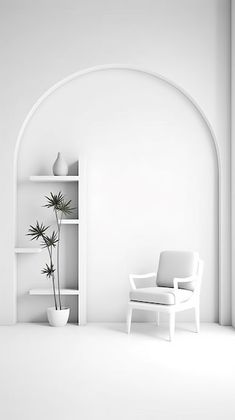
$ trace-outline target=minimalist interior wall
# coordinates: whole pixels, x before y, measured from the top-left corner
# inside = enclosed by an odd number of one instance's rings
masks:
[[[0,208],[2,224],[0,248],[1,252],[0,269],[0,323],[13,323],[15,319],[15,287],[13,271],[14,245],[14,219],[13,168],[15,147],[20,128],[28,112],[40,96],[56,82],[76,71],[101,64],[115,63],[142,67],[163,75],[185,89],[201,107],[213,127],[218,143],[221,166],[221,212],[222,228],[220,234],[223,258],[220,267],[222,285],[220,293],[223,304],[220,322],[229,324],[231,320],[230,305],[230,156],[229,129],[229,80],[230,24],[229,20],[230,2],[217,0],[149,0],[112,1],[98,0],[70,0],[66,3],[55,0],[48,2],[32,2],[28,0],[16,1],[0,0],[1,54],[2,61],[0,82],[1,144],[0,187],[1,193],[8,205]],[[95,298],[96,288],[90,292],[89,312],[92,307],[91,303]],[[52,133],[42,132],[41,142],[48,138],[52,139]],[[218,261],[213,252],[213,270],[217,271]],[[48,165],[55,156],[48,151]],[[132,146],[129,154],[134,153]],[[148,257],[153,261],[151,252]],[[57,120],[53,128],[57,128]]]
[[[49,193],[43,185],[37,188],[27,180],[31,174],[49,174],[58,150],[62,152],[70,164],[80,157],[87,159],[88,194],[87,198],[88,220],[87,256],[88,284],[88,321],[124,321],[129,287],[127,275],[131,272],[141,273],[156,270],[159,254],[163,249],[187,249],[198,250],[205,263],[205,278],[202,291],[202,320],[212,322],[218,321],[218,263],[218,212],[218,169],[213,141],[205,123],[190,102],[174,88],[162,81],[143,73],[125,70],[104,70],[82,76],[61,87],[43,102],[27,127],[21,143],[18,160],[18,246],[30,244],[25,235],[30,222],[46,219],[45,210],[41,208],[44,195]],[[44,256],[27,256],[19,260],[18,311],[20,321],[43,320],[44,306],[48,307],[48,298],[27,296],[27,288],[45,286],[47,280],[40,278],[40,270]],[[64,261],[63,277],[71,279],[76,268],[77,261],[71,256],[69,265]],[[76,236],[70,231],[65,239],[70,240],[70,249],[76,247]],[[135,316],[139,320],[152,318],[142,313]],[[56,186],[52,185],[53,192],[57,192]],[[72,197],[73,191],[67,191]]]

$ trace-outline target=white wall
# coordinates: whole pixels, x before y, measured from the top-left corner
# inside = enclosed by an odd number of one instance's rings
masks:
[[[117,62],[148,68],[166,76],[189,92],[199,104],[211,123],[216,135],[223,164],[223,188],[224,194],[221,211],[227,221],[229,196],[229,127],[228,123],[229,95],[229,80],[228,76],[229,62],[229,1],[210,0],[144,1],[76,1],[58,2],[1,1],[2,62],[6,65],[2,67],[1,90],[2,142],[1,181],[1,191],[9,206],[1,208],[1,217],[4,222],[2,228],[1,259],[1,293],[0,318],[3,324],[11,322],[14,317],[14,290],[12,257],[14,241],[13,221],[13,155],[18,131],[27,112],[39,96],[51,85],[74,71],[94,65]],[[228,257],[224,264],[225,282],[229,285],[229,225],[226,221],[223,232],[225,245],[224,252]],[[221,291],[228,304],[223,316],[223,322],[229,323],[230,318],[229,295],[229,287],[225,286]],[[213,270],[217,268],[217,258],[213,252]]]
[[[198,250],[205,263],[205,281],[203,285],[201,306],[202,320],[213,323],[218,320],[218,224],[218,171],[213,141],[204,121],[189,101],[179,92],[164,82],[146,74],[123,70],[105,70],[83,76],[67,84],[54,93],[42,104],[29,124],[22,139],[19,157],[18,187],[19,191],[18,210],[18,246],[30,244],[25,235],[29,225],[36,220],[45,220],[46,212],[41,208],[44,195],[51,191],[58,192],[58,187],[32,184],[28,180],[30,174],[49,174],[58,150],[62,152],[70,163],[81,157],[86,159],[88,187],[87,201],[88,217],[87,260],[88,276],[88,321],[124,321],[129,288],[128,275],[131,271],[139,273],[156,270],[159,254],[163,249],[187,249]],[[20,257],[20,270],[18,291],[19,317],[20,321],[43,320],[44,305],[48,305],[48,301],[42,303],[42,298],[30,297],[26,294],[29,288],[44,286],[47,281],[39,277],[44,255],[39,258]],[[74,252],[76,237],[71,226],[68,231],[70,242],[66,247],[67,258],[71,249],[70,267],[63,268],[63,278],[70,282],[75,271]],[[146,319],[146,314],[135,315],[138,320]],[[72,189],[67,193],[74,196]]]

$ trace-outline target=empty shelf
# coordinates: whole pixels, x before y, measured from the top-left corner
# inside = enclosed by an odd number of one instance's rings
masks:
[[[60,224],[67,225],[78,225],[79,223],[79,219],[62,219],[60,222]]]
[[[43,250],[40,248],[21,247],[17,247],[16,249],[15,247],[15,253],[22,254],[30,254],[39,253]]]
[[[53,290],[51,289],[30,289],[29,292],[30,295],[53,295]],[[61,295],[79,295],[79,290],[75,289],[61,289],[60,292]],[[58,290],[56,290],[56,294],[58,294]]]

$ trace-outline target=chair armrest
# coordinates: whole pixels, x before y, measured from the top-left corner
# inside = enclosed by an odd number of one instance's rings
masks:
[[[197,280],[197,276],[189,276],[191,277],[179,278],[174,278],[173,281],[173,289],[178,290],[178,284],[181,283],[185,283],[192,282],[196,280]],[[178,302],[178,298],[175,294],[175,304],[179,303]]]
[[[143,275],[131,274],[129,275],[130,285],[132,290],[136,290],[135,279],[148,279],[154,277],[156,277],[156,272],[150,272],[152,273],[142,274]]]
[[[173,285],[174,289],[178,289],[178,284],[181,283],[193,282],[193,281],[197,280],[197,276],[189,276],[191,277],[179,278],[174,278],[173,281]]]

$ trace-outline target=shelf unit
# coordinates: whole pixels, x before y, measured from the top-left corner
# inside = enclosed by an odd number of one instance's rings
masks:
[[[77,300],[77,321],[78,325],[82,325],[86,324],[86,171],[85,162],[78,161],[79,175],[67,176],[41,175],[34,175],[29,177],[29,182],[42,183],[75,183],[77,190],[77,201],[76,206],[78,210],[78,218],[74,219],[62,219],[61,224],[65,230],[67,225],[76,228],[78,251],[78,255],[74,257],[78,259],[78,269],[76,282],[77,286],[74,288],[62,288],[61,291],[61,295],[66,296],[74,296]],[[49,296],[53,294],[52,288],[33,288],[27,291],[30,296]],[[37,254],[41,252],[42,248],[24,247],[15,247],[15,254]],[[75,303],[71,300],[71,306]]]

